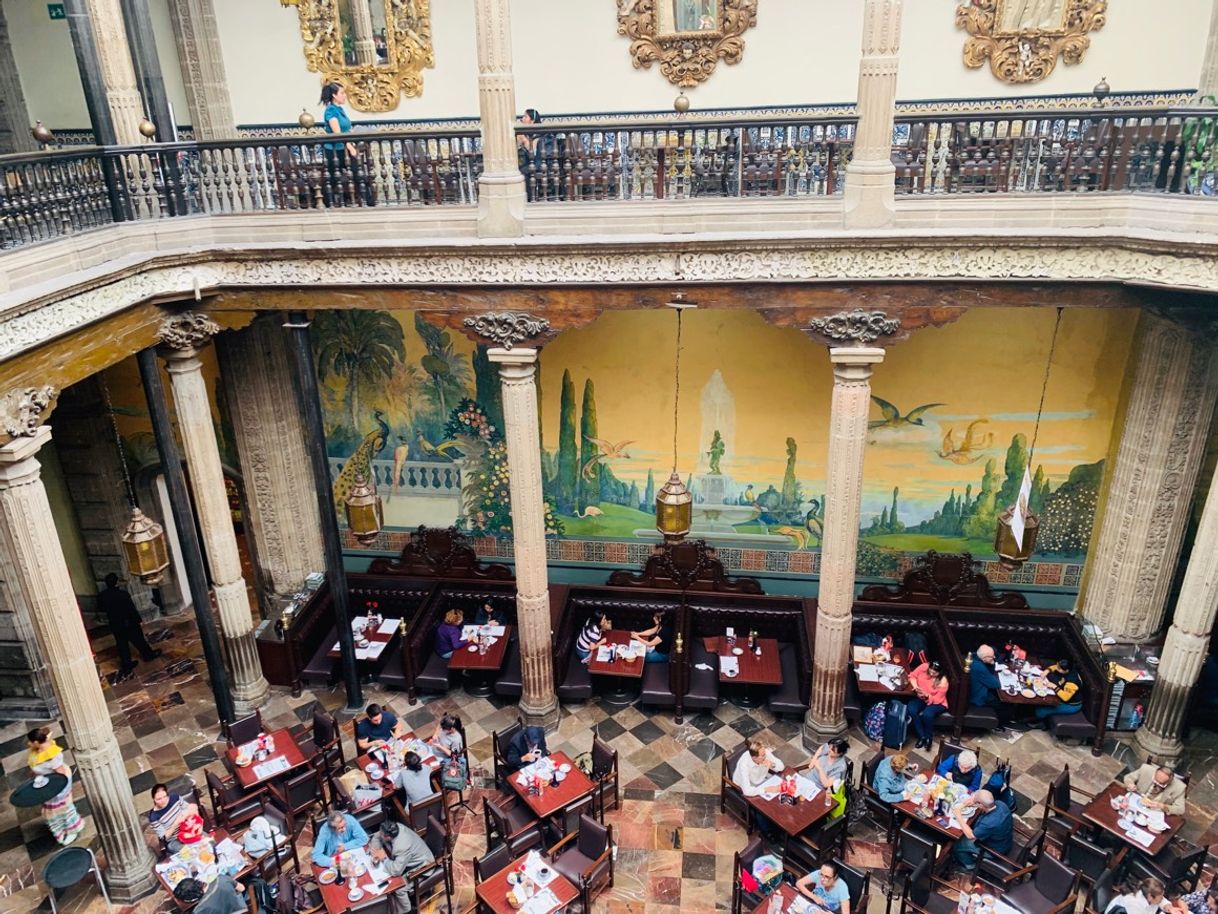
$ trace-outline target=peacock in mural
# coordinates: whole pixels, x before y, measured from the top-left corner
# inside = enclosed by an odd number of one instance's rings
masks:
[[[371,460],[381,455],[387,446],[389,438],[389,428],[382,411],[377,408],[372,414],[379,427],[365,436],[358,447],[345,463],[341,472],[335,481],[333,489],[333,496],[337,507],[341,511],[347,497],[354,485],[357,476],[362,474],[372,479]]]

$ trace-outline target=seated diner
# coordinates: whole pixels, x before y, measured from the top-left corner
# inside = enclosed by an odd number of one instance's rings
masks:
[[[834,738],[821,745],[813,756],[807,767],[814,781],[824,788],[833,788],[836,782],[844,781],[848,770],[847,754],[849,749],[849,742],[842,738]]]
[[[596,613],[588,619],[576,638],[575,651],[581,662],[587,663],[593,653],[605,640],[604,635],[612,629],[612,623],[607,614],[601,613]]]
[[[983,775],[975,752],[966,749],[956,754],[952,754],[943,759],[937,767],[936,772],[940,776],[963,786],[971,792],[977,791],[981,786]]]
[[[882,801],[889,803],[896,803],[904,800],[904,793],[907,780],[903,772],[909,763],[909,756],[902,751],[889,756],[884,757],[877,766],[872,781],[872,786]]]
[[[1185,811],[1185,800],[1186,790],[1184,782],[1176,777],[1171,767],[1152,764],[1148,762],[1126,775],[1123,781],[1126,788],[1140,795],[1144,805],[1151,809],[1157,809],[1171,815],[1183,815]]]
[[[455,652],[477,643],[477,638],[467,639],[462,637],[464,618],[462,611],[454,608],[447,611],[442,622],[437,626],[435,634],[435,653],[440,657],[446,660],[451,658]]]
[[[1047,718],[1057,715],[1072,714],[1082,710],[1083,705],[1080,692],[1082,684],[1081,677],[1068,658],[1062,658],[1045,670],[1044,682],[1052,688],[1058,704],[1037,708],[1034,713],[1039,725],[1045,727]]]
[[[915,749],[930,749],[933,743],[934,719],[948,709],[948,679],[937,662],[928,660],[915,668],[910,675],[910,684],[916,694],[906,705],[911,726],[917,735]]]
[[[1004,855],[1010,853],[1013,839],[1013,820],[1010,808],[1004,803],[997,803],[992,793],[985,789],[974,792],[969,800],[951,808],[952,821],[964,835],[952,849],[953,860],[957,866],[968,872],[975,870],[979,856],[983,849],[988,849]],[[974,806],[977,812],[970,818],[963,813],[966,803]]]
[[[811,870],[796,882],[796,889],[819,908],[832,914],[850,914],[850,892],[845,882],[840,878],[838,864],[828,860],[817,869]]]
[[[316,866],[331,868],[336,865],[336,858],[342,853],[367,846],[369,840],[369,836],[354,816],[335,809],[321,826],[315,840],[311,859]]]
[[[509,768],[514,771],[518,770],[548,755],[549,751],[546,744],[546,734],[543,728],[535,726],[529,726],[523,728],[513,736],[508,745],[506,752],[506,761]]]
[[[401,729],[397,717],[390,711],[385,710],[380,704],[372,703],[366,707],[366,717],[356,723],[356,744],[361,753],[388,742],[398,735]]]
[[[180,849],[180,845],[176,838],[179,825],[186,817],[199,814],[197,804],[187,802],[178,794],[170,791],[164,783],[158,783],[152,787],[151,796],[153,805],[148,814],[148,820],[157,841],[156,850],[160,850],[160,842],[164,842],[169,852],[173,853]]]
[[[674,634],[672,621],[666,618],[665,614],[657,612],[653,616],[654,625],[642,631],[631,632],[631,639],[646,646],[645,662],[650,663],[667,661],[671,653]]]
[[[775,773],[782,771],[785,766],[765,743],[757,738],[749,742],[747,751],[741,754],[733,774],[733,781],[745,796],[760,796],[763,784]]]

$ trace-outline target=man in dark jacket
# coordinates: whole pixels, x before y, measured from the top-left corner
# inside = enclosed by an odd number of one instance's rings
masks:
[[[118,587],[118,575],[111,573],[105,576],[106,588],[98,594],[97,607],[106,617],[115,639],[116,647],[121,663],[119,674],[120,679],[128,677],[137,664],[131,660],[129,644],[135,644],[143,660],[150,661],[162,655],[162,651],[151,648],[142,632],[142,622],[137,609],[129,593]]]
[[[522,729],[510,740],[506,753],[506,763],[511,770],[515,771],[549,754],[545,739],[545,732],[542,727],[530,726]]]

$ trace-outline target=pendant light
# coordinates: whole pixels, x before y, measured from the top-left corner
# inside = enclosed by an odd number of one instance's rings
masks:
[[[122,548],[128,571],[146,585],[155,586],[162,582],[169,563],[166,539],[162,526],[144,514],[137,505],[128,471],[124,448],[118,429],[104,373],[101,376],[101,385],[106,408],[119,456],[126,496],[131,512],[131,518],[121,537]]]
[[[674,382],[674,415],[672,472],[668,480],[657,493],[655,502],[656,528],[663,536],[666,542],[679,542],[689,533],[692,522],[692,495],[677,473],[677,445],[679,421],[680,365],[682,314],[684,309],[696,307],[694,303],[686,301],[683,293],[677,293],[667,305],[676,311],[677,323]]]
[[[360,471],[356,476],[354,484],[344,503],[347,525],[353,537],[362,545],[370,545],[376,540],[382,529],[383,523],[383,512],[382,505],[374,480],[370,482],[368,474]]]
[[[1054,352],[1064,309],[1058,307],[1044,374],[1033,437],[1021,486],[1014,504],[1008,506],[997,518],[994,548],[1001,565],[1010,570],[1016,570],[1029,560],[1034,550],[1039,531],[1040,518],[1030,511],[1031,479],[1030,471],[1036,447]]]

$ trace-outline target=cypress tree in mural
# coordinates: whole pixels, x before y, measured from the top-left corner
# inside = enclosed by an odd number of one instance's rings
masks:
[[[1018,432],[1013,438],[1006,454],[1005,465],[1005,478],[996,499],[996,509],[999,513],[1015,502],[1021,486],[1025,469],[1028,462],[1027,441],[1026,436]]]
[[[893,493],[891,511],[889,515],[889,527],[892,532],[899,532],[904,530],[904,524],[899,522],[897,505],[899,488],[894,486]]]
[[[1029,507],[1032,513],[1040,515],[1050,493],[1048,482],[1042,465],[1038,465],[1032,480],[1032,486]]]
[[[995,503],[999,482],[995,460],[991,457],[986,463],[980,491],[973,514],[967,520],[964,526],[964,534],[970,538],[985,539],[992,538],[996,519]]]
[[[1039,552],[1081,555],[1085,553],[1090,542],[1104,465],[1102,460],[1095,463],[1077,466],[1071,470],[1066,481],[1046,498],[1041,519],[1041,531],[1037,546]]]
[[[798,484],[795,475],[795,468],[797,445],[794,438],[788,437],[786,441],[787,457],[783,480],[781,496],[781,505],[785,510],[798,506],[799,500]]]
[[[632,481],[628,493],[627,497],[628,507],[638,508],[640,504],[640,492],[636,481]]]
[[[578,453],[576,434],[574,385],[568,370],[564,370],[561,387],[558,459],[557,465],[558,484],[556,488],[556,506],[560,514],[573,514],[577,491]]]
[[[500,379],[498,367],[488,359],[486,346],[477,345],[471,355],[471,359],[475,380],[475,400],[481,407],[488,420],[497,432],[504,434],[504,422]]]
[[[601,497],[601,478],[602,468],[599,462],[590,465],[600,451],[592,440],[598,437],[594,384],[591,379],[587,379],[584,385],[579,429],[580,435],[578,487],[576,502],[577,509],[582,510],[599,502]]]
[[[649,468],[644,491],[643,500],[638,506],[640,510],[647,511],[653,510],[656,493],[655,483],[653,470]]]

